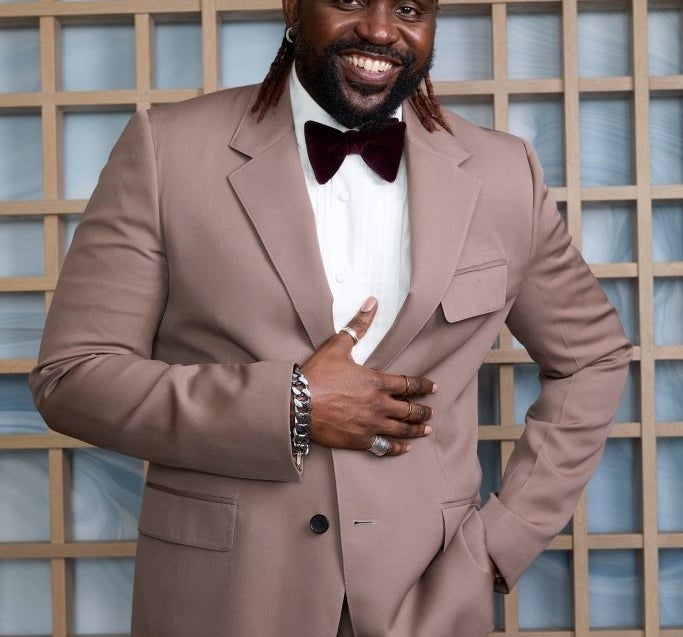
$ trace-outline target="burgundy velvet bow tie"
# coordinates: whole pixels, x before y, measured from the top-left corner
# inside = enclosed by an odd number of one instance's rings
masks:
[[[406,123],[393,118],[380,128],[364,131],[351,130],[344,132],[314,121],[306,121],[304,131],[309,158],[318,183],[324,184],[334,176],[348,154],[360,154],[365,163],[386,181],[393,182],[396,178],[404,145]]]

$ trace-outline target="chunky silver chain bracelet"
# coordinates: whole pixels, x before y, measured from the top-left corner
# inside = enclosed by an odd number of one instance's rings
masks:
[[[307,380],[299,366],[296,363],[293,368],[291,384],[291,391],[293,403],[293,421],[291,430],[292,446],[292,451],[298,470],[302,469],[303,456],[308,455],[310,448],[310,433],[312,402]]]

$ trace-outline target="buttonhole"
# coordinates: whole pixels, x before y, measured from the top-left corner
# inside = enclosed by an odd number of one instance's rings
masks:
[[[375,520],[369,519],[371,520],[354,520],[353,523],[355,526],[362,525],[375,525]]]

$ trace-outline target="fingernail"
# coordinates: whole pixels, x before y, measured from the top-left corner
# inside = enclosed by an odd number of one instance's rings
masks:
[[[377,303],[377,299],[373,297],[369,297],[363,304],[361,307],[361,311],[364,312],[368,312],[374,309]]]
[[[432,427],[428,425],[426,427],[425,425],[424,431],[425,435],[431,434],[432,432]]]
[[[439,386],[435,383],[434,382],[432,389],[432,393],[436,393],[439,388]]]

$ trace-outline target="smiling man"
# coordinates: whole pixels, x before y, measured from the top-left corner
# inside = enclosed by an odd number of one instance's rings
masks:
[[[233,89],[135,114],[112,153],[72,243],[49,314],[38,365],[30,377],[36,403],[52,429],[150,461],[140,519],[132,629],[132,637],[485,637],[493,626],[493,592],[505,593],[568,520],[583,488],[599,461],[624,381],[631,350],[611,305],[570,241],[532,150],[520,139],[473,125],[439,108],[429,77],[438,7],[435,0],[283,0],[286,36],[263,84]],[[500,490],[480,506],[481,472],[477,458],[477,377],[479,369],[504,324],[524,344],[540,370],[541,391],[507,466]]]

